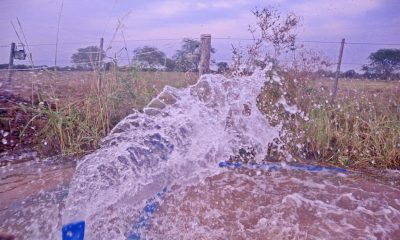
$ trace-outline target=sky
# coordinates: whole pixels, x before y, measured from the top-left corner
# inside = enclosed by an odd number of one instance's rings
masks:
[[[100,38],[104,37],[108,57],[118,57],[122,61],[132,57],[132,51],[137,47],[148,45],[158,47],[170,56],[179,48],[183,37],[197,38],[203,33],[212,34],[212,44],[218,52],[213,57],[218,61],[229,61],[231,57],[231,45],[248,45],[246,40],[232,40],[251,38],[247,27],[255,23],[255,19],[251,12],[256,7],[273,7],[284,13],[293,12],[302,18],[302,25],[298,31],[299,43],[322,52],[336,62],[340,46],[337,42],[344,38],[350,43],[344,47],[344,69],[354,69],[359,70],[361,65],[366,63],[369,54],[381,48],[400,48],[400,0],[317,0],[313,1],[301,0],[185,0],[109,0],[105,1],[75,0],[0,0],[0,63],[8,63],[10,42],[20,42],[11,24],[13,22],[22,40],[26,39],[36,65],[54,65],[55,59],[59,15],[59,41],[57,53],[57,65],[68,65],[72,54],[79,48],[98,44]],[[16,61],[15,64],[28,64],[28,61]],[[23,35],[17,21],[17,17],[21,23]],[[126,46],[128,52],[120,50]],[[399,45],[384,45],[390,43]],[[317,41],[312,43],[307,41]]]

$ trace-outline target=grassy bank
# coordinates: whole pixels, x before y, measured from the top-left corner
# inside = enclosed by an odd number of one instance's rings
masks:
[[[168,84],[175,87],[185,87],[195,82],[198,74],[188,73],[183,73],[124,71],[112,71],[101,74],[102,86],[99,92],[98,87],[98,74],[94,72],[18,72],[14,74],[12,91],[19,100],[8,102],[8,118],[1,122],[0,128],[13,134],[9,134],[15,138],[8,142],[8,148],[11,149],[25,145],[33,146],[44,155],[63,154],[80,154],[97,148],[99,142],[119,121],[130,113],[133,108],[140,110]],[[18,121],[17,116],[21,116]]]
[[[286,133],[282,133],[282,139],[284,143],[274,148],[287,149],[296,158],[324,162],[336,165],[360,168],[371,166],[400,169],[400,85],[399,81],[393,82],[358,80],[341,80],[338,95],[335,102],[331,102],[330,90],[334,81],[329,79],[307,80],[296,79],[294,75],[286,73],[281,85],[274,83],[267,84],[259,100],[261,109],[273,123],[275,119],[282,119],[283,128]],[[296,104],[302,113],[293,114],[286,112],[283,107],[276,104],[282,94],[290,106]],[[279,158],[277,151],[272,151],[272,157]]]

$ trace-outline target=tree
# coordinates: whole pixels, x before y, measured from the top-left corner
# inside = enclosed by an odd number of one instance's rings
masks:
[[[199,41],[187,38],[183,38],[182,45],[180,50],[177,50],[176,54],[172,57],[175,62],[175,70],[187,72],[188,71],[198,71],[198,66],[200,62],[200,43]],[[211,48],[211,53],[215,53],[216,52],[214,48]]]
[[[89,46],[84,48],[80,48],[77,50],[78,52],[73,54],[71,58],[73,63],[77,66],[88,68],[95,68],[99,65],[99,60],[102,61],[105,57],[106,55],[104,49],[99,55],[100,51],[99,47],[95,46]]]
[[[220,74],[227,72],[229,70],[229,66],[228,63],[224,62],[218,62],[217,64],[218,70],[216,71]]]
[[[166,59],[166,64],[165,69],[167,72],[171,72],[175,70],[176,66],[176,65],[175,61],[169,58]]]
[[[344,72],[344,77],[347,78],[355,78],[357,76],[357,72],[355,70],[351,69],[352,70],[347,70],[349,71]]]
[[[257,40],[262,44],[262,42],[273,45],[275,57],[276,58],[279,56],[282,50],[288,49],[294,45],[296,40],[297,34],[296,30],[300,24],[300,18],[293,13],[289,13],[285,16],[284,16],[274,8],[267,8],[259,9],[257,8],[251,12],[256,17],[257,21],[256,27],[249,27],[249,31],[251,32],[254,38],[258,29],[260,35]]]
[[[363,66],[362,69],[367,75],[372,76],[378,77],[384,79],[389,79],[396,74],[400,72],[400,49],[380,49],[375,52],[370,54],[369,59],[369,64]]]
[[[171,67],[171,60],[167,58],[166,54],[160,50],[155,47],[145,46],[137,48],[133,51],[134,55],[133,60],[135,64],[144,69],[151,70],[162,69],[166,69],[170,67]]]
[[[252,36],[253,41],[244,51],[238,47],[232,45],[233,61],[233,74],[247,74],[253,72],[256,66],[266,66],[270,62],[272,62],[274,67],[280,66],[278,60],[282,51],[288,51],[295,47],[297,35],[297,30],[301,23],[301,18],[293,13],[289,13],[284,15],[275,9],[266,7],[261,9],[256,8],[252,12],[256,19],[256,24],[253,26],[249,26],[248,30]],[[270,54],[270,49],[273,49],[273,54]]]

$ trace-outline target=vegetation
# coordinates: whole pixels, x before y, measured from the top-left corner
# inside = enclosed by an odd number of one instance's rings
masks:
[[[218,62],[217,64],[218,70],[217,68],[217,73],[221,74],[225,73],[229,71],[229,64],[225,62]]]
[[[362,70],[368,75],[388,80],[396,73],[400,73],[400,49],[381,49],[369,55],[369,64],[363,66]]]
[[[232,70],[235,74],[248,74],[254,71],[254,68],[259,67],[264,67],[271,62],[275,68],[279,66],[279,58],[282,52],[290,50],[295,47],[297,35],[297,30],[301,23],[301,19],[293,13],[289,13],[285,15],[273,8],[267,8],[259,9],[257,8],[252,12],[256,19],[256,26],[249,26],[248,30],[252,36],[252,43],[244,50],[234,46],[232,46],[233,59]],[[273,51],[271,54],[271,48],[272,47]]]
[[[99,47],[95,46],[90,46],[83,48],[79,48],[77,53],[74,53],[71,58],[72,63],[73,63],[77,66],[79,66],[91,69],[98,67],[100,61],[104,59],[106,55],[104,51],[100,52],[100,51]]]
[[[193,71],[194,72],[198,72],[198,68],[200,61],[200,42],[196,40],[186,38],[182,40],[182,44],[181,49],[176,51],[176,53],[172,58],[175,62],[175,69],[176,71],[185,72]],[[215,53],[217,51],[213,48],[211,48],[211,53]]]
[[[33,147],[45,156],[56,154],[80,154],[96,149],[101,139],[123,118],[135,109],[140,110],[168,84],[175,87],[184,87],[194,83],[198,74],[158,72],[140,72],[136,70],[122,71],[115,68],[108,72],[102,72],[103,85],[100,92],[97,88],[97,72],[92,71],[86,72],[16,72],[13,79],[17,86],[24,86],[23,89],[16,88],[11,90],[19,95],[3,106],[7,113],[1,115],[5,117],[0,120],[0,127],[9,133],[8,140],[7,148],[0,150]],[[33,98],[31,98],[31,86],[33,86]],[[32,81],[32,85],[28,84],[28,80]]]
[[[282,85],[272,83],[266,85],[262,93],[259,97],[259,107],[273,125],[282,122],[283,126],[280,139],[281,143],[271,147],[270,157],[276,159],[287,157],[279,150],[288,150],[295,159],[308,161],[313,160],[342,166],[363,167],[371,166],[378,167],[400,168],[400,87],[399,83],[364,81],[357,80],[349,82],[342,82],[340,91],[335,104],[330,104],[330,90],[334,82],[327,79],[309,80],[299,79],[292,72],[280,73],[285,76]],[[276,104],[283,95],[289,105],[296,105],[300,110],[295,114],[286,112],[282,105]]]
[[[133,51],[134,55],[133,60],[135,65],[142,69],[150,70],[165,69],[167,68],[167,60],[169,63],[172,59],[168,59],[165,53],[154,47],[153,47],[146,46],[137,48]],[[174,70],[172,69],[167,69],[170,70]]]

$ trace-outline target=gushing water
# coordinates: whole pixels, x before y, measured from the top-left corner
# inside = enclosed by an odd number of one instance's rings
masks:
[[[176,184],[194,183],[221,170],[217,168],[218,161],[227,159],[231,156],[238,154],[239,149],[252,148],[255,154],[255,159],[260,161],[266,153],[266,144],[278,135],[278,131],[271,127],[256,107],[256,98],[265,80],[265,72],[259,71],[249,77],[242,77],[228,79],[219,75],[207,75],[202,77],[197,84],[186,89],[179,90],[167,87],[160,95],[149,104],[144,113],[133,113],[118,124],[109,136],[105,138],[102,148],[93,154],[87,156],[79,163],[69,191],[66,208],[63,214],[63,224],[83,219],[87,224],[87,235],[89,239],[107,238],[112,239],[123,239],[129,232],[135,219],[144,205],[145,201],[166,187]]]

